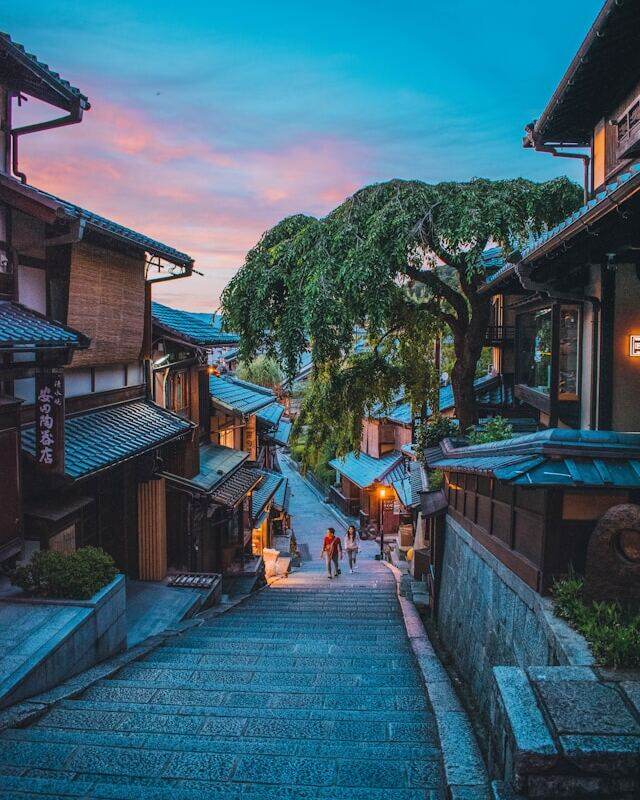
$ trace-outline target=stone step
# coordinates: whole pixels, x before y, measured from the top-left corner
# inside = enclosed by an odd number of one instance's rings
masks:
[[[292,658],[303,656],[350,658],[383,656],[390,657],[397,655],[408,657],[412,652],[408,644],[396,645],[380,643],[352,644],[345,642],[316,642],[312,640],[285,643],[269,641],[226,640],[222,639],[211,641],[189,639],[183,642],[183,647],[179,647],[176,642],[170,642],[165,645],[165,650],[182,649],[186,648],[201,655],[212,654],[233,654],[288,655]]]
[[[5,775],[0,782],[0,800],[51,800],[63,798],[80,798],[84,800],[176,800],[308,800],[312,798],[319,800],[389,800],[389,790],[382,788],[324,787],[303,788],[291,786],[255,785],[238,783],[217,785],[213,786],[190,779],[138,780],[128,776],[121,780],[114,776],[96,775],[75,780],[75,773],[60,773],[66,778],[40,777],[33,775]],[[394,800],[441,800],[445,796],[435,789],[396,789],[393,794]]]
[[[132,688],[131,684],[111,681],[93,687],[83,694],[83,699],[113,702],[148,702],[156,704],[167,702],[173,705],[179,702],[188,705],[197,705],[201,703],[206,706],[256,708],[303,708],[311,710],[331,709],[336,710],[429,710],[430,706],[422,688],[398,688],[382,691],[364,690],[344,692],[328,692],[302,691],[279,693],[268,691],[233,691],[225,692],[205,690],[194,688],[164,690],[152,687],[142,688]]]
[[[12,767],[46,769],[51,776],[60,771],[68,778],[72,773],[75,780],[86,781],[99,775],[151,779],[177,779],[216,784],[259,783],[283,786],[378,788],[396,789],[411,788],[419,789],[438,788],[441,783],[439,759],[432,758],[409,760],[393,759],[378,760],[349,755],[348,750],[342,758],[319,759],[315,757],[234,754],[230,757],[225,754],[173,750],[161,748],[151,750],[79,743],[57,743],[1,740],[2,764]]]
[[[365,658],[307,657],[266,656],[258,654],[203,654],[201,650],[192,650],[175,648],[169,651],[164,650],[154,651],[138,664],[152,667],[167,668],[209,667],[221,669],[242,668],[250,668],[254,671],[266,671],[277,670],[301,673],[315,672],[329,668],[333,674],[352,673],[368,674],[381,671],[394,673],[413,669],[414,661],[412,656],[372,656]]]
[[[77,730],[65,728],[40,727],[42,728],[10,729],[0,734],[0,740],[55,743],[62,744],[82,742],[89,745],[153,749],[168,749],[176,751],[268,755],[292,755],[325,758],[343,757],[353,749],[353,740],[298,739],[294,741],[275,737],[261,738],[244,736],[232,738],[193,734],[137,733],[118,731]],[[421,759],[438,757],[437,739],[434,735],[421,741],[406,743],[383,741],[363,741],[358,743],[358,754],[366,758],[379,758],[397,760]]]
[[[169,667],[165,664],[156,665],[143,661],[126,666],[114,675],[113,680],[141,680],[158,682],[175,679],[181,683],[186,679],[201,680],[205,682],[253,684],[263,681],[286,682],[286,686],[303,684],[329,688],[333,691],[353,687],[399,686],[406,685],[405,681],[411,681],[411,685],[422,685],[417,669],[412,667],[391,673],[383,668],[370,673],[359,673],[356,669],[343,673],[338,679],[331,669],[331,661],[329,658],[325,665],[302,673],[280,669],[254,669],[252,665],[227,669],[204,663],[199,665],[185,664],[174,664]]]
[[[316,631],[311,623],[298,630],[283,629],[280,625],[270,627],[265,625],[239,626],[227,625],[193,628],[183,635],[182,640],[214,642],[219,639],[234,641],[240,640],[248,642],[277,643],[293,643],[307,640],[332,643],[375,644],[384,642],[402,644],[406,639],[406,634],[400,628],[389,630],[382,626],[370,632],[357,629],[350,632],[343,628],[333,629],[324,629],[320,627]]]
[[[216,735],[241,735],[243,722],[223,722],[227,720],[262,721],[266,726],[293,722],[304,732],[304,725],[311,725],[310,720],[326,723],[335,722],[345,723],[350,731],[361,740],[383,740],[387,739],[386,728],[388,723],[417,724],[433,724],[433,715],[425,710],[389,711],[378,709],[371,711],[258,708],[211,705],[201,702],[187,704],[85,700],[62,700],[51,712],[36,723],[38,727],[49,726],[64,727],[68,712],[88,712],[81,715],[74,714],[73,719],[91,729],[147,730],[151,732],[197,733],[202,723],[207,722],[206,727],[225,727],[230,730]],[[109,720],[103,719],[106,713],[114,713],[118,716]],[[297,734],[305,738],[323,738],[310,736],[310,732]],[[350,734],[342,737],[336,733],[337,738],[351,738]]]

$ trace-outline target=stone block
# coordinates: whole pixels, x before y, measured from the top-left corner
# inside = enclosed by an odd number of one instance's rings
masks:
[[[624,681],[620,683],[620,687],[638,715],[640,715],[640,681]]]
[[[581,771],[588,773],[629,776],[635,773],[640,777],[640,736],[597,736],[569,735],[560,737],[560,744],[567,760]]]
[[[503,711],[502,722],[508,735],[512,740],[511,756],[514,763],[504,766],[518,776],[541,769],[547,769],[557,761],[558,752],[537,702],[532,686],[523,670],[512,667],[496,667],[493,671],[497,695],[497,701]]]
[[[602,735],[607,734],[631,734],[640,735],[640,725],[628,709],[621,695],[613,685],[588,680],[586,681],[545,681],[537,684],[538,692],[557,733],[561,735],[570,733]]]

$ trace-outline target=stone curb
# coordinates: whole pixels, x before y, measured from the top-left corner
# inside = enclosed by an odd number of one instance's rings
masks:
[[[447,796],[451,800],[478,800],[489,797],[489,778],[471,723],[451,683],[449,676],[432,646],[421,618],[414,604],[400,594],[402,574],[398,568],[385,561],[381,561],[392,573],[396,581],[397,594],[410,644],[417,661],[427,693],[435,715],[443,757]]]

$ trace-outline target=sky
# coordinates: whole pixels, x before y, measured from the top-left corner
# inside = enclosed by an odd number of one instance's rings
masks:
[[[92,106],[79,125],[24,137],[21,141],[21,165],[31,183],[189,253],[204,274],[154,287],[154,299],[188,310],[211,311],[218,307],[220,293],[264,231],[284,217],[299,212],[323,216],[361,186],[397,177],[435,181],[523,176],[542,181],[565,173],[579,180],[579,164],[522,149],[523,127],[542,111],[601,6],[603,0],[569,0],[549,10],[525,0],[356,0],[326,0],[321,4],[293,2],[169,0],[34,0],[4,6],[0,27],[86,94]],[[21,110],[16,123],[52,115],[47,108],[32,100]]]

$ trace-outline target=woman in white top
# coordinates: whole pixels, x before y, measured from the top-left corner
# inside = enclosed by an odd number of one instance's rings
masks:
[[[355,528],[352,524],[347,531],[345,539],[345,547],[347,554],[349,563],[350,573],[353,573],[356,569],[356,560],[359,549],[358,544],[357,533]]]

